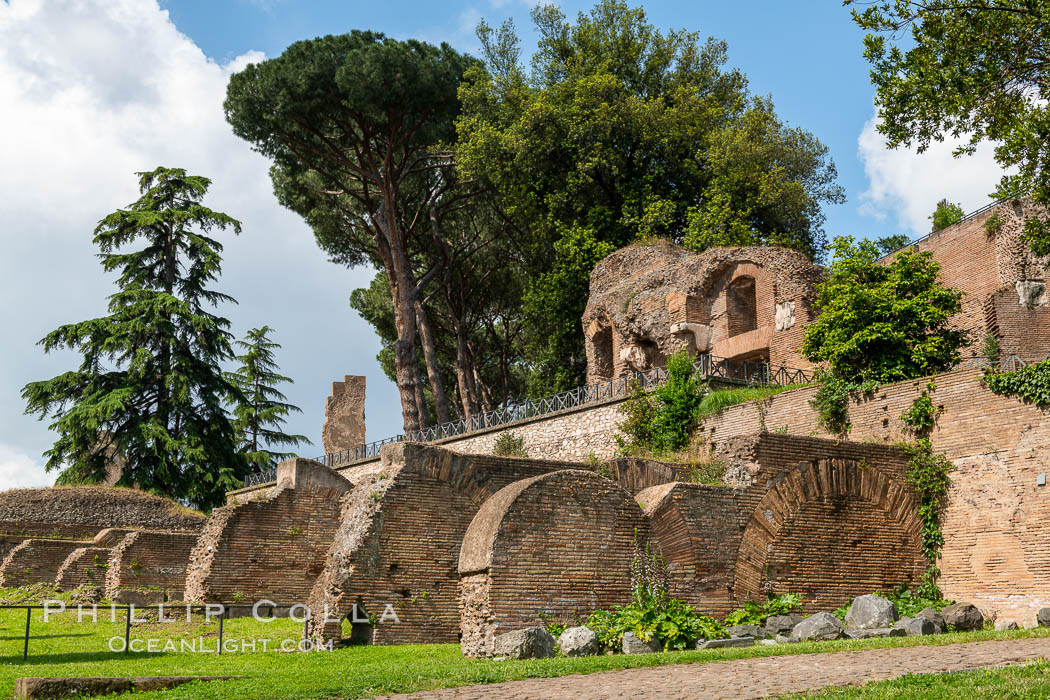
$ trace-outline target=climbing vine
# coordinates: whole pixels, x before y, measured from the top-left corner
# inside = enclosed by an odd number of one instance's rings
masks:
[[[930,395],[936,389],[936,385],[931,381],[915,400],[907,411],[900,416],[901,421],[916,435],[920,436],[925,435],[933,428],[937,418],[943,409],[935,405]]]
[[[916,490],[919,500],[919,515],[922,521],[921,538],[922,552],[928,563],[928,567],[922,578],[917,594],[922,598],[941,599],[941,593],[936,583],[940,573],[937,563],[944,543],[943,533],[941,529],[941,515],[945,507],[950,483],[950,472],[954,467],[944,455],[935,453],[928,436],[904,447],[909,457],[907,480]]]
[[[1014,396],[1035,404],[1040,407],[1050,406],[1050,359],[1012,372],[992,373],[986,375],[983,381],[988,388],[995,393],[1001,395]]]
[[[848,408],[850,397],[854,395],[870,395],[878,389],[878,382],[871,380],[860,382],[852,382],[841,378],[831,373],[826,373],[818,379],[822,382],[810,404],[816,410],[821,427],[835,435],[843,435],[849,431],[850,427]]]

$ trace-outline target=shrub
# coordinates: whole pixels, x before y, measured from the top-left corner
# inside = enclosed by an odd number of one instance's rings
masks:
[[[493,454],[497,456],[508,457],[528,457],[528,452],[526,447],[524,438],[508,431],[502,433],[497,437],[494,447]]]
[[[725,626],[740,625],[764,625],[768,618],[775,615],[781,615],[800,611],[802,607],[800,594],[793,594],[789,593],[768,598],[762,605],[750,600],[746,601],[743,608],[731,612],[725,619]]]
[[[945,198],[938,202],[934,213],[929,218],[932,222],[932,231],[937,231],[959,222],[965,217],[965,212],[959,204],[953,203]]]
[[[909,408],[900,417],[901,421],[916,435],[924,435],[932,429],[942,409],[933,403],[930,393],[936,390],[936,386],[932,381],[927,383],[927,387],[922,392],[920,396],[915,399]]]
[[[587,626],[595,632],[601,645],[606,649],[618,651],[625,632],[631,632],[644,641],[658,639],[666,650],[680,650],[690,648],[700,639],[722,638],[726,636],[724,627],[711,617],[701,615],[690,605],[669,595],[666,563],[660,554],[651,552],[651,546],[641,547],[636,533],[634,558],[631,565],[632,587],[632,600],[625,605],[615,607],[611,610],[596,610],[589,616]]]
[[[1027,366],[1013,372],[991,373],[986,375],[983,380],[986,386],[996,394],[1003,395],[1015,396],[1043,408],[1050,405],[1050,359],[1039,363]]]
[[[616,436],[622,451],[641,448],[656,452],[677,450],[688,444],[691,435],[699,420],[699,408],[708,390],[707,384],[693,366],[693,357],[688,351],[682,350],[671,355],[666,361],[667,380],[649,394],[639,383],[633,381],[631,394],[621,407],[626,419],[618,427],[623,436]]]

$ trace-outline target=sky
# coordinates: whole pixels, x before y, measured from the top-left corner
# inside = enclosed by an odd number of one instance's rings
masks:
[[[367,439],[376,440],[400,433],[399,397],[375,360],[380,345],[369,327],[348,305],[349,292],[368,283],[374,272],[365,268],[348,269],[329,262],[300,218],[276,203],[268,177],[268,162],[230,132],[221,109],[228,77],[248,64],[276,56],[296,40],[369,28],[399,39],[416,38],[478,55],[475,27],[482,18],[494,25],[513,18],[526,58],[536,44],[528,13],[534,3],[517,0],[371,0],[0,0],[0,387],[0,489],[51,484],[56,474],[44,472],[42,454],[54,440],[45,423],[24,414],[21,386],[73,368],[79,358],[65,351],[44,355],[35,342],[59,325],[102,315],[114,281],[100,270],[90,238],[100,217],[137,199],[135,171],[177,166],[214,180],[204,204],[242,220],[242,235],[218,234],[224,246],[224,272],[218,287],[240,302],[220,309],[238,335],[265,323],[274,328],[281,371],[296,381],[284,391],[303,412],[289,420],[289,431],[307,435],[315,443],[300,450],[306,456],[322,453],[320,431],[330,383],[348,373],[367,376]],[[927,232],[934,203],[945,196],[968,211],[984,206],[1000,175],[988,147],[961,161],[951,158],[952,143],[937,144],[922,155],[906,149],[889,151],[875,128],[873,93],[862,51],[862,35],[838,0],[756,0],[749,2],[649,0],[643,3],[650,21],[663,29],[683,28],[727,41],[730,65],[747,74],[753,93],[772,96],[780,117],[815,134],[829,149],[849,201],[826,209],[828,234],[875,238],[900,232],[916,238]],[[567,1],[559,4],[570,17],[593,3]]]

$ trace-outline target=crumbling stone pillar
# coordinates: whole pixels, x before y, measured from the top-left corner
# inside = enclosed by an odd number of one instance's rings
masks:
[[[322,429],[322,440],[326,454],[354,448],[365,443],[365,404],[366,378],[362,376],[345,375],[343,381],[333,382],[331,395],[326,399],[325,422]]]

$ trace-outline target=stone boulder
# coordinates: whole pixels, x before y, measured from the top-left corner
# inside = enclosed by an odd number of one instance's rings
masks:
[[[727,628],[727,632],[730,637],[752,637],[756,639],[762,638],[764,636],[764,632],[763,628],[756,625],[734,625]]]
[[[1036,619],[1038,626],[1045,627],[1050,627],[1050,608],[1041,608],[1037,613]]]
[[[845,630],[841,621],[833,613],[819,612],[806,618],[795,626],[791,636],[801,640],[824,641],[840,639],[844,634]]]
[[[934,626],[934,634],[944,634],[947,630],[945,620],[942,614],[931,608],[925,608],[916,615],[916,617],[921,617],[929,620]]]
[[[884,628],[891,627],[898,619],[898,614],[894,602],[874,594],[865,594],[854,599],[845,617],[845,628],[851,630]]]
[[[994,629],[997,631],[1003,631],[1018,630],[1019,628],[1018,623],[1013,620],[997,620],[994,625]]]
[[[754,637],[750,636],[744,636],[742,637],[732,637],[725,639],[699,640],[695,648],[700,649],[727,648],[747,647],[754,645],[755,641]]]
[[[965,603],[956,603],[942,610],[943,616],[947,624],[952,626],[957,631],[967,631],[980,630],[983,628],[984,618],[982,614],[975,605]]]
[[[494,656],[512,659],[550,658],[554,656],[555,640],[543,627],[535,626],[498,635],[494,638]]]
[[[907,617],[901,619],[895,624],[893,629],[903,630],[907,636],[922,636],[935,634],[935,628],[933,622],[927,618],[917,616],[913,618]]]
[[[906,636],[905,629],[900,629],[896,628],[882,628],[851,630],[846,632],[846,637],[850,639],[863,639],[889,637],[899,637]]]
[[[790,614],[786,615],[777,615],[769,617],[766,622],[765,629],[765,636],[769,638],[776,638],[778,635],[790,637],[795,626],[804,619],[802,615],[796,614]]]
[[[585,626],[576,626],[565,629],[558,639],[558,644],[562,653],[567,656],[587,656],[597,654],[599,646],[596,633]]]
[[[631,632],[624,633],[622,641],[622,652],[625,654],[646,654],[662,651],[662,645],[659,640],[655,638],[648,642],[643,641]]]

